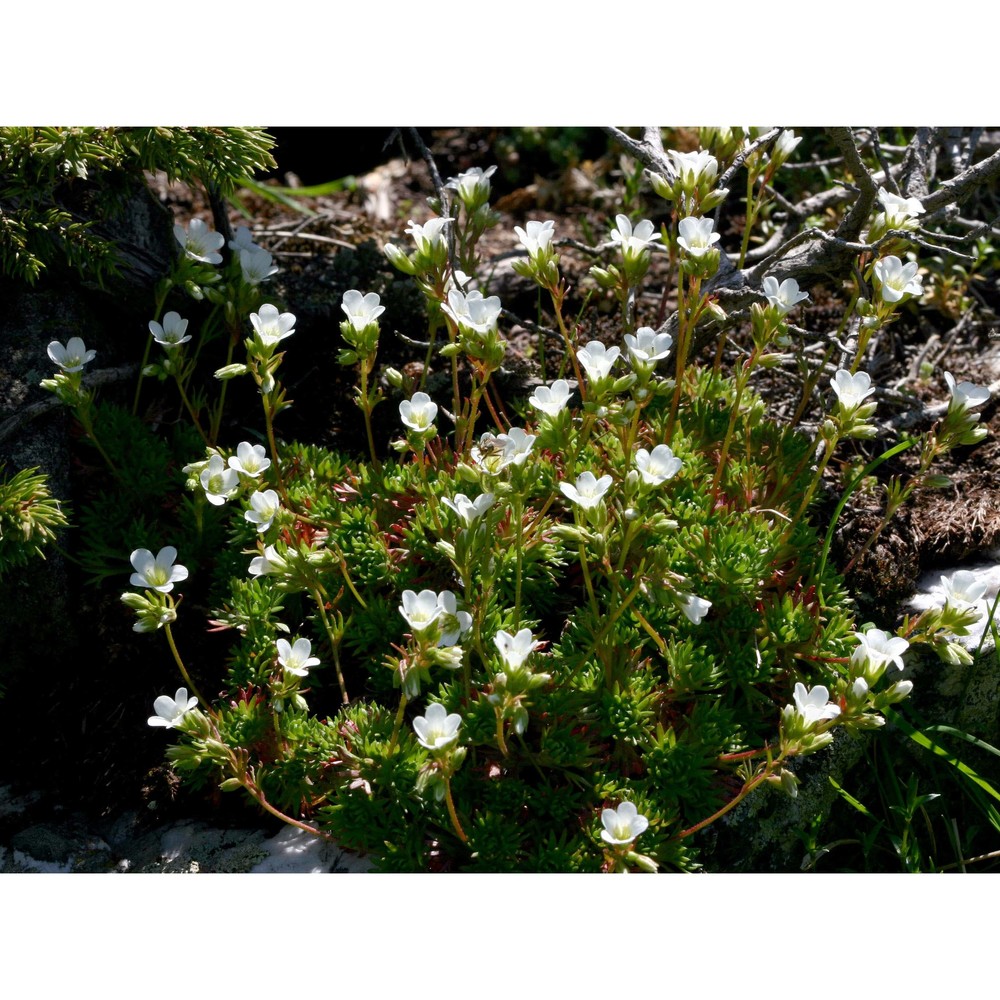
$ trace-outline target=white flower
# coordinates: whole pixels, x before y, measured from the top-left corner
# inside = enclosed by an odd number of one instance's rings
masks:
[[[377,321],[378,317],[384,313],[385,307],[380,304],[380,296],[372,291],[364,295],[356,289],[351,289],[344,293],[341,307],[351,325],[357,333],[362,333],[368,326]]]
[[[533,637],[531,630],[527,628],[523,628],[514,636],[504,630],[499,630],[494,637],[494,641],[507,669],[513,672],[519,671],[527,658],[538,646]]]
[[[471,331],[480,337],[497,330],[497,322],[501,309],[500,299],[496,296],[484,297],[480,291],[472,291],[466,295],[456,288],[448,293],[448,304],[443,306],[444,311],[448,313],[460,327]]]
[[[252,509],[244,511],[244,516],[247,521],[257,525],[257,532],[262,533],[267,531],[280,509],[280,502],[276,490],[269,489],[264,491],[258,491],[249,497]]]
[[[954,408],[962,411],[974,409],[989,400],[990,392],[988,388],[977,386],[967,381],[963,381],[956,384],[956,381],[950,372],[945,372],[945,379],[952,394],[952,404]]]
[[[776,278],[770,275],[763,278],[763,291],[770,305],[779,311],[780,316],[784,316],[800,302],[808,299],[809,295],[805,292],[800,292],[797,280],[789,278],[779,284]]]
[[[615,809],[603,809],[601,818],[604,829],[600,832],[602,839],[609,844],[621,846],[629,844],[645,831],[649,824],[646,817],[638,813],[636,806],[632,802],[624,801]]]
[[[96,356],[96,351],[87,349],[81,337],[71,337],[65,346],[58,341],[54,341],[49,344],[47,350],[48,357],[65,372],[72,373],[79,371]]]
[[[188,319],[182,319],[176,311],[170,311],[164,315],[162,324],[156,321],[149,321],[148,327],[155,341],[166,348],[172,348],[191,340],[191,336],[186,334]]]
[[[504,464],[523,465],[532,449],[536,436],[528,434],[523,428],[511,427],[508,431],[497,436],[496,440],[503,445]]]
[[[454,646],[459,640],[472,626],[472,616],[467,612],[457,610],[457,601],[453,592],[446,590],[437,595],[437,601],[439,608],[438,624],[441,631],[441,637],[438,642],[439,646],[447,647]]]
[[[447,246],[443,231],[446,224],[454,220],[450,218],[432,218],[421,226],[410,219],[409,227],[405,230],[413,239],[418,251],[425,254],[432,253],[435,248],[441,248]]]
[[[925,210],[920,200],[916,198],[904,198],[890,192],[885,187],[879,187],[878,196],[885,210],[887,224],[889,229],[901,228],[903,223],[924,213]]]
[[[710,218],[704,218],[689,216],[681,220],[678,225],[679,236],[677,242],[690,255],[696,257],[702,257],[711,250],[713,244],[722,238],[719,234],[714,232],[714,221]]]
[[[401,401],[399,405],[400,418],[403,424],[413,430],[420,432],[428,430],[432,425],[436,417],[438,409],[437,404],[433,402],[427,393],[421,391],[415,393],[411,399]]]
[[[318,658],[311,656],[311,641],[306,638],[297,638],[293,645],[283,638],[276,639],[277,661],[285,671],[299,677],[303,677],[308,674],[309,668],[320,663]]]
[[[271,460],[266,457],[266,452],[263,445],[253,445],[247,441],[238,443],[236,455],[229,457],[228,464],[230,468],[251,478],[255,478],[261,475],[271,464]]]
[[[681,460],[673,455],[672,449],[667,444],[659,444],[650,452],[643,448],[638,449],[634,458],[634,465],[644,482],[652,486],[658,486],[678,472],[682,465]]]
[[[235,469],[227,468],[221,456],[215,453],[209,460],[208,464],[200,473],[199,480],[206,493],[207,500],[215,506],[219,506],[225,503],[236,491],[239,485],[239,476]]]
[[[901,656],[909,648],[909,642],[905,638],[892,636],[882,630],[872,628],[867,633],[853,632],[859,643],[850,657],[853,663],[867,662],[873,670],[893,664],[901,670],[905,667]]]
[[[239,252],[251,250],[261,249],[254,241],[250,229],[244,226],[238,226],[234,235],[234,239],[229,242],[230,249]]]
[[[445,707],[439,703],[431,703],[426,710],[425,716],[417,716],[413,721],[413,727],[419,743],[427,749],[433,751],[445,748],[457,740],[462,719],[458,713],[447,714]]]
[[[837,371],[831,381],[831,386],[837,396],[842,410],[849,411],[856,409],[865,399],[876,391],[871,384],[870,376],[865,372],[859,372],[853,375],[846,370],[842,369]]]
[[[960,570],[953,573],[951,577],[941,576],[941,583],[947,602],[957,609],[963,610],[974,606],[981,601],[988,587],[988,581],[980,579],[975,573],[965,570]]]
[[[272,304],[265,304],[260,307],[259,313],[251,313],[250,319],[259,341],[264,347],[273,347],[281,340],[294,333],[295,315],[289,312],[282,313]]]
[[[468,205],[479,206],[488,200],[491,187],[489,179],[497,168],[494,164],[485,170],[479,167],[473,167],[459,175],[448,180],[445,187],[456,191],[461,201]]]
[[[611,230],[611,242],[622,244],[623,253],[633,255],[642,251],[651,243],[661,239],[661,233],[654,233],[654,225],[649,219],[642,219],[634,228],[626,215],[619,213],[616,217],[617,228]]]
[[[536,436],[527,434],[522,428],[512,427],[507,433],[496,435],[487,432],[480,436],[478,445],[470,449],[470,458],[487,474],[495,476],[511,465],[523,465],[531,451]]]
[[[274,545],[269,545],[264,548],[264,555],[254,557],[251,561],[248,571],[250,575],[257,577],[281,571],[287,568],[286,560],[278,554]]]
[[[494,502],[494,493],[484,493],[473,501],[463,494],[456,495],[454,499],[442,498],[442,502],[448,507],[453,510],[466,527],[470,527],[478,521]]]
[[[670,158],[674,171],[684,187],[688,187],[692,189],[701,182],[705,184],[714,184],[718,173],[718,159],[707,150],[702,149],[696,151],[684,153],[673,150],[668,150],[666,155]]]
[[[596,508],[601,501],[613,481],[611,475],[604,475],[598,480],[591,471],[585,471],[578,476],[575,485],[563,481],[559,483],[559,488],[567,498],[585,510]]]
[[[592,340],[583,348],[577,351],[577,359],[587,372],[589,378],[595,382],[607,378],[614,363],[620,355],[621,350],[618,346],[614,346],[609,349],[600,341]]]
[[[700,598],[693,594],[685,594],[680,596],[682,600],[681,609],[685,616],[694,624],[700,624],[703,619],[712,605],[710,601]]]
[[[651,364],[663,359],[667,356],[672,345],[672,336],[668,333],[657,333],[650,327],[641,327],[636,330],[635,335],[625,334],[625,341],[627,349],[633,363],[646,364]]]
[[[564,379],[557,379],[550,387],[544,386],[537,386],[532,395],[528,400],[529,404],[551,417],[556,417],[568,404],[570,393],[568,382]]]
[[[824,686],[820,685],[808,690],[801,682],[796,682],[793,697],[795,708],[795,712],[803,721],[807,727],[819,722],[834,718],[841,713],[840,707],[830,701],[828,689]]]
[[[780,162],[784,162],[791,154],[802,140],[802,137],[796,137],[792,130],[785,129],[779,135],[775,141],[773,148],[773,154]]]
[[[405,590],[402,594],[402,603],[399,607],[400,614],[404,617],[414,632],[424,631],[436,622],[442,610],[437,594],[428,588],[418,594],[411,590]]]
[[[175,237],[187,256],[195,260],[211,264],[218,264],[222,262],[222,256],[217,252],[224,242],[224,237],[219,233],[212,230],[200,219],[192,219],[186,231],[182,225],[174,224],[174,231]]]
[[[174,583],[188,579],[188,569],[182,565],[173,565],[177,555],[176,547],[166,546],[154,557],[151,551],[146,549],[138,549],[131,552],[130,561],[136,572],[131,575],[130,580],[131,585],[139,587],[147,587],[162,593],[169,593],[173,588]]]
[[[884,301],[888,303],[898,302],[906,295],[920,295],[922,291],[921,277],[917,276],[918,264],[910,261],[904,265],[897,256],[886,256],[875,263],[874,272],[880,284],[880,292]]]
[[[537,257],[540,253],[544,255],[551,252],[551,245],[554,234],[555,221],[548,220],[544,222],[534,221],[527,221],[525,230],[518,226],[513,227],[521,244],[532,258]]]
[[[255,286],[266,280],[278,272],[278,267],[273,264],[273,256],[266,250],[259,247],[243,248],[238,254],[243,279],[247,284]]]
[[[149,718],[148,722],[149,726],[172,728],[180,724],[186,714],[192,710],[198,702],[198,698],[193,696],[189,698],[186,687],[177,688],[174,698],[164,695],[157,697],[154,702],[154,710],[157,714]]]

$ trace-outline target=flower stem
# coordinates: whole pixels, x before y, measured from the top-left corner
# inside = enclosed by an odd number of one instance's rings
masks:
[[[208,708],[208,703],[202,695],[192,680],[180,655],[173,636],[170,624],[165,624],[164,628],[168,643],[176,663],[178,666],[182,676],[188,686],[188,690],[198,698],[202,705]]]
[[[388,749],[388,756],[392,755],[396,747],[404,716],[405,709],[408,701],[407,697],[405,693],[401,693],[400,701],[394,722],[394,725]]]
[[[312,591],[312,595],[317,605],[326,634],[331,646],[338,685],[340,690],[342,703],[345,705],[349,704],[349,699],[344,678],[341,667],[338,653],[340,641],[336,635],[326,611],[325,602],[318,588]]]
[[[449,814],[451,821],[457,835],[463,843],[467,843],[468,839],[458,819],[450,787],[450,780],[446,777],[444,780],[446,801]]]

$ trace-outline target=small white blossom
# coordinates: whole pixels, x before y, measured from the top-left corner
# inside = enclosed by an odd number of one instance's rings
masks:
[[[717,158],[707,150],[701,149],[696,151],[684,153],[668,149],[667,154],[677,177],[685,187],[693,188],[700,183],[708,185],[713,184],[717,178],[719,165]]]
[[[453,591],[445,590],[437,595],[437,601],[439,608],[439,616],[437,620],[442,635],[437,645],[444,647],[454,646],[459,640],[472,627],[472,616],[467,612],[457,610],[457,601]]]
[[[295,315],[289,312],[282,313],[272,304],[261,305],[259,313],[252,313],[250,317],[251,323],[261,344],[266,347],[273,347],[281,340],[294,333]]]
[[[990,397],[990,392],[988,388],[975,385],[967,381],[957,382],[950,372],[945,372],[945,378],[952,395],[952,405],[957,409],[962,411],[974,409],[988,401]]]
[[[796,137],[792,130],[785,129],[779,135],[775,141],[773,148],[773,154],[778,161],[783,162],[788,159],[797,146],[802,141],[802,137]]]
[[[551,417],[555,417],[567,406],[570,396],[570,391],[568,383],[565,379],[556,379],[550,387],[544,386],[537,386],[532,395],[528,400],[529,404]]]
[[[505,464],[523,465],[532,449],[537,436],[528,434],[523,428],[511,427],[508,431],[497,436],[497,441],[503,445]]]
[[[307,676],[310,667],[318,665],[321,661],[316,657],[311,656],[311,641],[306,638],[297,638],[292,645],[286,639],[280,638],[276,640],[277,661],[284,671],[299,677]]]
[[[58,341],[54,341],[49,344],[47,350],[48,357],[65,372],[72,373],[79,371],[96,356],[96,351],[87,349],[81,337],[71,337],[65,346]]]
[[[538,647],[539,643],[536,643],[530,629],[524,627],[516,635],[512,635],[504,630],[499,630],[494,637],[494,641],[507,669],[513,672],[519,671],[530,654]]]
[[[789,312],[800,302],[809,299],[808,293],[800,291],[796,280],[789,278],[779,284],[776,278],[770,275],[763,278],[763,291],[770,305],[778,310],[780,315],[784,316]]]
[[[941,576],[941,585],[948,603],[954,607],[962,610],[974,607],[982,600],[988,587],[988,580],[980,579],[975,573],[965,570],[960,570],[953,573],[951,577]]]
[[[837,371],[831,381],[831,386],[838,398],[841,408],[846,411],[851,411],[860,406],[864,399],[873,394],[876,390],[871,384],[870,376],[865,372],[859,372],[852,375],[849,371],[842,369]]]
[[[577,351],[577,358],[579,362],[585,369],[590,380],[596,382],[608,377],[612,366],[621,354],[621,349],[617,346],[607,348],[601,341],[593,340]]]
[[[501,304],[498,296],[483,297],[480,291],[472,291],[466,295],[456,288],[448,292],[448,303],[442,307],[460,327],[471,331],[481,337],[496,330],[498,318],[501,311]]]
[[[905,667],[901,656],[909,648],[909,642],[905,638],[892,636],[880,629],[870,629],[867,633],[853,632],[859,643],[850,657],[853,663],[867,662],[873,670],[893,664],[901,670]]]
[[[189,698],[186,688],[182,687],[177,689],[173,699],[167,695],[162,695],[156,698],[153,705],[156,715],[148,718],[148,725],[156,727],[173,728],[180,724],[187,713],[194,709],[198,702],[198,698],[193,696]]]
[[[402,400],[399,405],[399,412],[402,423],[407,427],[415,431],[421,432],[426,431],[432,426],[438,411],[437,404],[433,402],[427,393],[421,391],[415,393],[410,400]]]
[[[679,235],[677,242],[688,254],[694,257],[702,257],[712,249],[713,244],[721,239],[720,234],[714,232],[714,221],[710,218],[689,216],[679,221],[678,228]]]
[[[885,210],[887,224],[889,229],[895,229],[902,228],[903,223],[924,213],[925,210],[920,200],[916,198],[905,198],[890,192],[885,187],[879,187],[878,196]]]
[[[445,187],[456,191],[461,201],[468,205],[480,205],[488,201],[491,188],[489,179],[498,168],[494,165],[484,170],[479,167],[473,167],[459,175],[448,180]]]
[[[257,491],[249,497],[252,509],[244,511],[244,516],[247,521],[257,526],[257,531],[262,534],[269,529],[280,509],[280,502],[276,490],[269,489],[264,491]]]
[[[154,557],[151,551],[146,549],[138,549],[131,552],[130,561],[135,571],[130,578],[130,582],[133,586],[150,588],[162,593],[169,593],[173,588],[174,583],[188,579],[188,569],[181,564],[173,565],[178,553],[174,546],[167,546],[160,549],[159,553]]]
[[[162,324],[156,321],[149,321],[148,326],[155,341],[166,348],[172,348],[191,340],[191,336],[186,334],[189,320],[181,318],[177,312],[171,311],[164,315]]]
[[[639,813],[635,805],[631,802],[626,801],[619,804],[618,809],[604,809],[601,816],[603,828],[601,832],[602,839],[610,845],[623,846],[631,843],[648,828],[649,823],[647,818]]]
[[[834,718],[842,713],[840,707],[830,701],[828,688],[821,685],[808,689],[800,682],[796,682],[793,696],[795,713],[801,718],[807,727],[817,723]]]
[[[921,278],[917,275],[918,265],[915,261],[903,264],[897,256],[886,256],[875,263],[874,272],[880,284],[880,293],[884,301],[889,304],[898,302],[906,295],[920,295],[922,291]]]
[[[252,478],[258,477],[270,466],[271,461],[267,456],[263,445],[254,445],[247,441],[238,443],[236,455],[229,457],[228,462],[229,467],[242,474]]]
[[[607,474],[598,479],[588,470],[578,476],[575,485],[564,481],[559,483],[559,488],[567,498],[585,510],[596,508],[613,482],[612,476]]]
[[[654,232],[654,225],[649,219],[641,219],[633,229],[632,223],[626,215],[619,213],[616,217],[617,228],[611,230],[611,239],[613,243],[621,244],[623,253],[634,255],[647,248],[649,244],[661,239],[661,234]]]
[[[680,459],[674,456],[671,448],[665,444],[659,444],[650,452],[643,448],[638,449],[633,460],[636,469],[645,483],[652,486],[658,486],[675,475],[680,470],[682,463]]]
[[[712,602],[701,598],[693,594],[683,594],[682,596],[681,610],[686,617],[695,625],[699,625],[712,606]]]
[[[200,473],[199,480],[206,494],[206,499],[215,506],[221,506],[235,493],[239,485],[239,476],[236,470],[227,467],[220,455],[214,453],[209,460],[208,464]]]
[[[235,230],[234,239],[228,242],[230,249],[239,252],[256,250],[261,248],[254,241],[250,229],[244,226],[240,226]]]
[[[444,749],[456,741],[462,720],[460,715],[456,713],[449,714],[441,703],[431,703],[427,708],[424,716],[417,716],[413,721],[413,727],[419,743],[427,749],[433,751]]]
[[[634,335],[626,333],[624,337],[627,349],[633,363],[646,364],[652,364],[667,357],[672,344],[672,336],[668,333],[657,333],[650,327],[639,327]]]
[[[418,594],[411,590],[405,590],[402,594],[402,603],[399,607],[399,611],[414,632],[424,631],[436,622],[442,610],[437,594],[428,588]]]
[[[195,260],[215,265],[222,262],[222,256],[217,252],[222,246],[225,238],[219,233],[212,230],[201,219],[192,219],[187,230],[180,224],[174,224],[174,230],[175,238],[185,252],[187,256]]]
[[[543,222],[527,220],[525,230],[518,226],[513,227],[521,244],[532,258],[536,258],[540,253],[544,255],[551,252],[551,244],[554,237],[554,231],[555,221],[548,220]]]
[[[431,219],[423,225],[419,225],[412,220],[409,221],[409,227],[405,230],[413,239],[418,251],[427,254],[432,252],[436,248],[443,248],[446,244],[444,229],[447,223],[455,221],[451,218],[436,217]]]
[[[248,571],[251,576],[258,577],[287,569],[287,561],[279,555],[274,545],[269,545],[264,548],[263,555],[254,557],[251,561]]]
[[[357,333],[362,333],[370,325],[376,322],[379,316],[384,313],[385,307],[380,304],[380,296],[372,291],[364,295],[356,289],[351,289],[344,293],[341,307],[351,325]]]
[[[463,494],[457,494],[454,499],[443,497],[442,502],[454,512],[466,527],[470,527],[478,521],[494,502],[494,493],[484,493],[473,501]]]
[[[271,253],[260,247],[244,248],[238,253],[242,277],[247,284],[255,286],[266,280],[278,272],[278,267],[273,264],[273,258]]]

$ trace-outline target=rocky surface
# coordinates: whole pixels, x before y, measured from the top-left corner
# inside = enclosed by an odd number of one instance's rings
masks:
[[[63,815],[64,810],[46,808],[39,793],[16,797],[8,786],[0,787],[0,822],[8,832],[0,846],[0,874],[27,873],[356,873],[371,869],[369,861],[290,826],[277,824],[267,827],[213,826],[201,820],[187,819],[151,828],[137,812],[126,812],[104,823],[89,821],[81,814]]]

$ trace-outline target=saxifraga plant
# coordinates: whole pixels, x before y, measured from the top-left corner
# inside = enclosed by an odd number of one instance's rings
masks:
[[[477,239],[498,220],[489,206],[489,171],[469,170],[438,193],[442,217],[410,226],[411,252],[387,244],[386,254],[427,296],[431,343],[443,329],[451,398],[439,400],[390,369],[387,383],[403,392],[397,460],[378,455],[369,418],[386,395],[375,369],[383,308],[376,294],[345,293],[342,364],[357,366],[368,457],[278,442],[274,421],[289,403],[279,377],[285,339],[294,334],[295,316],[259,299],[270,265],[235,271],[261,250],[242,237],[227,283],[209,274],[221,237],[189,229],[182,268],[199,267],[200,285],[224,312],[231,348],[218,379],[252,378],[260,393],[266,444],[218,445],[218,419],[184,395],[186,325],[170,312],[150,327],[165,356],[154,372],[173,378],[208,450],[186,468],[193,510],[226,508],[229,536],[215,625],[235,633],[221,698],[207,701],[195,679],[218,684],[217,666],[187,663],[170,630],[179,608],[172,591],[189,576],[173,546],[132,551],[134,590],[123,596],[141,631],[164,631],[186,686],[157,700],[151,724],[179,730],[168,758],[190,781],[244,790],[273,815],[377,857],[386,869],[534,870],[690,869],[699,865],[696,834],[766,782],[796,795],[796,759],[829,746],[836,731],[874,730],[913,685],[892,678],[910,644],[927,642],[947,659],[962,655],[949,639],[980,615],[965,592],[892,633],[856,628],[852,603],[808,514],[828,463],[842,439],[874,437],[875,388],[860,367],[869,341],[920,288],[915,269],[887,250],[901,251],[923,206],[886,191],[861,255],[867,294],[853,302],[858,331],[851,363],[831,371],[832,404],[813,437],[775,422],[749,383],[754,371],[776,365],[792,344],[787,315],[806,297],[795,280],[766,276],[748,314],[751,340],[733,375],[696,360],[698,330],[729,319],[708,290],[722,262],[710,211],[725,199],[715,155],[671,152],[672,169],[652,182],[676,209],[669,233],[619,214],[608,245],[619,257],[592,273],[620,305],[623,342],[577,344],[561,313],[566,293],[551,223],[528,222],[516,270],[548,293],[566,348],[566,375],[536,388],[514,420],[492,380],[504,360],[499,299],[474,289]],[[982,439],[983,389],[951,380],[952,402],[944,419],[922,438],[920,472],[889,492],[893,510],[918,488],[933,488],[930,462],[949,448]],[[672,333],[639,324],[637,294],[661,240],[679,265],[677,322]],[[787,131],[757,142],[745,158],[752,218],[796,140]],[[49,387],[80,410],[80,389],[66,366]],[[237,331],[250,321],[244,360],[233,361]],[[254,556],[240,573],[236,552]]]

